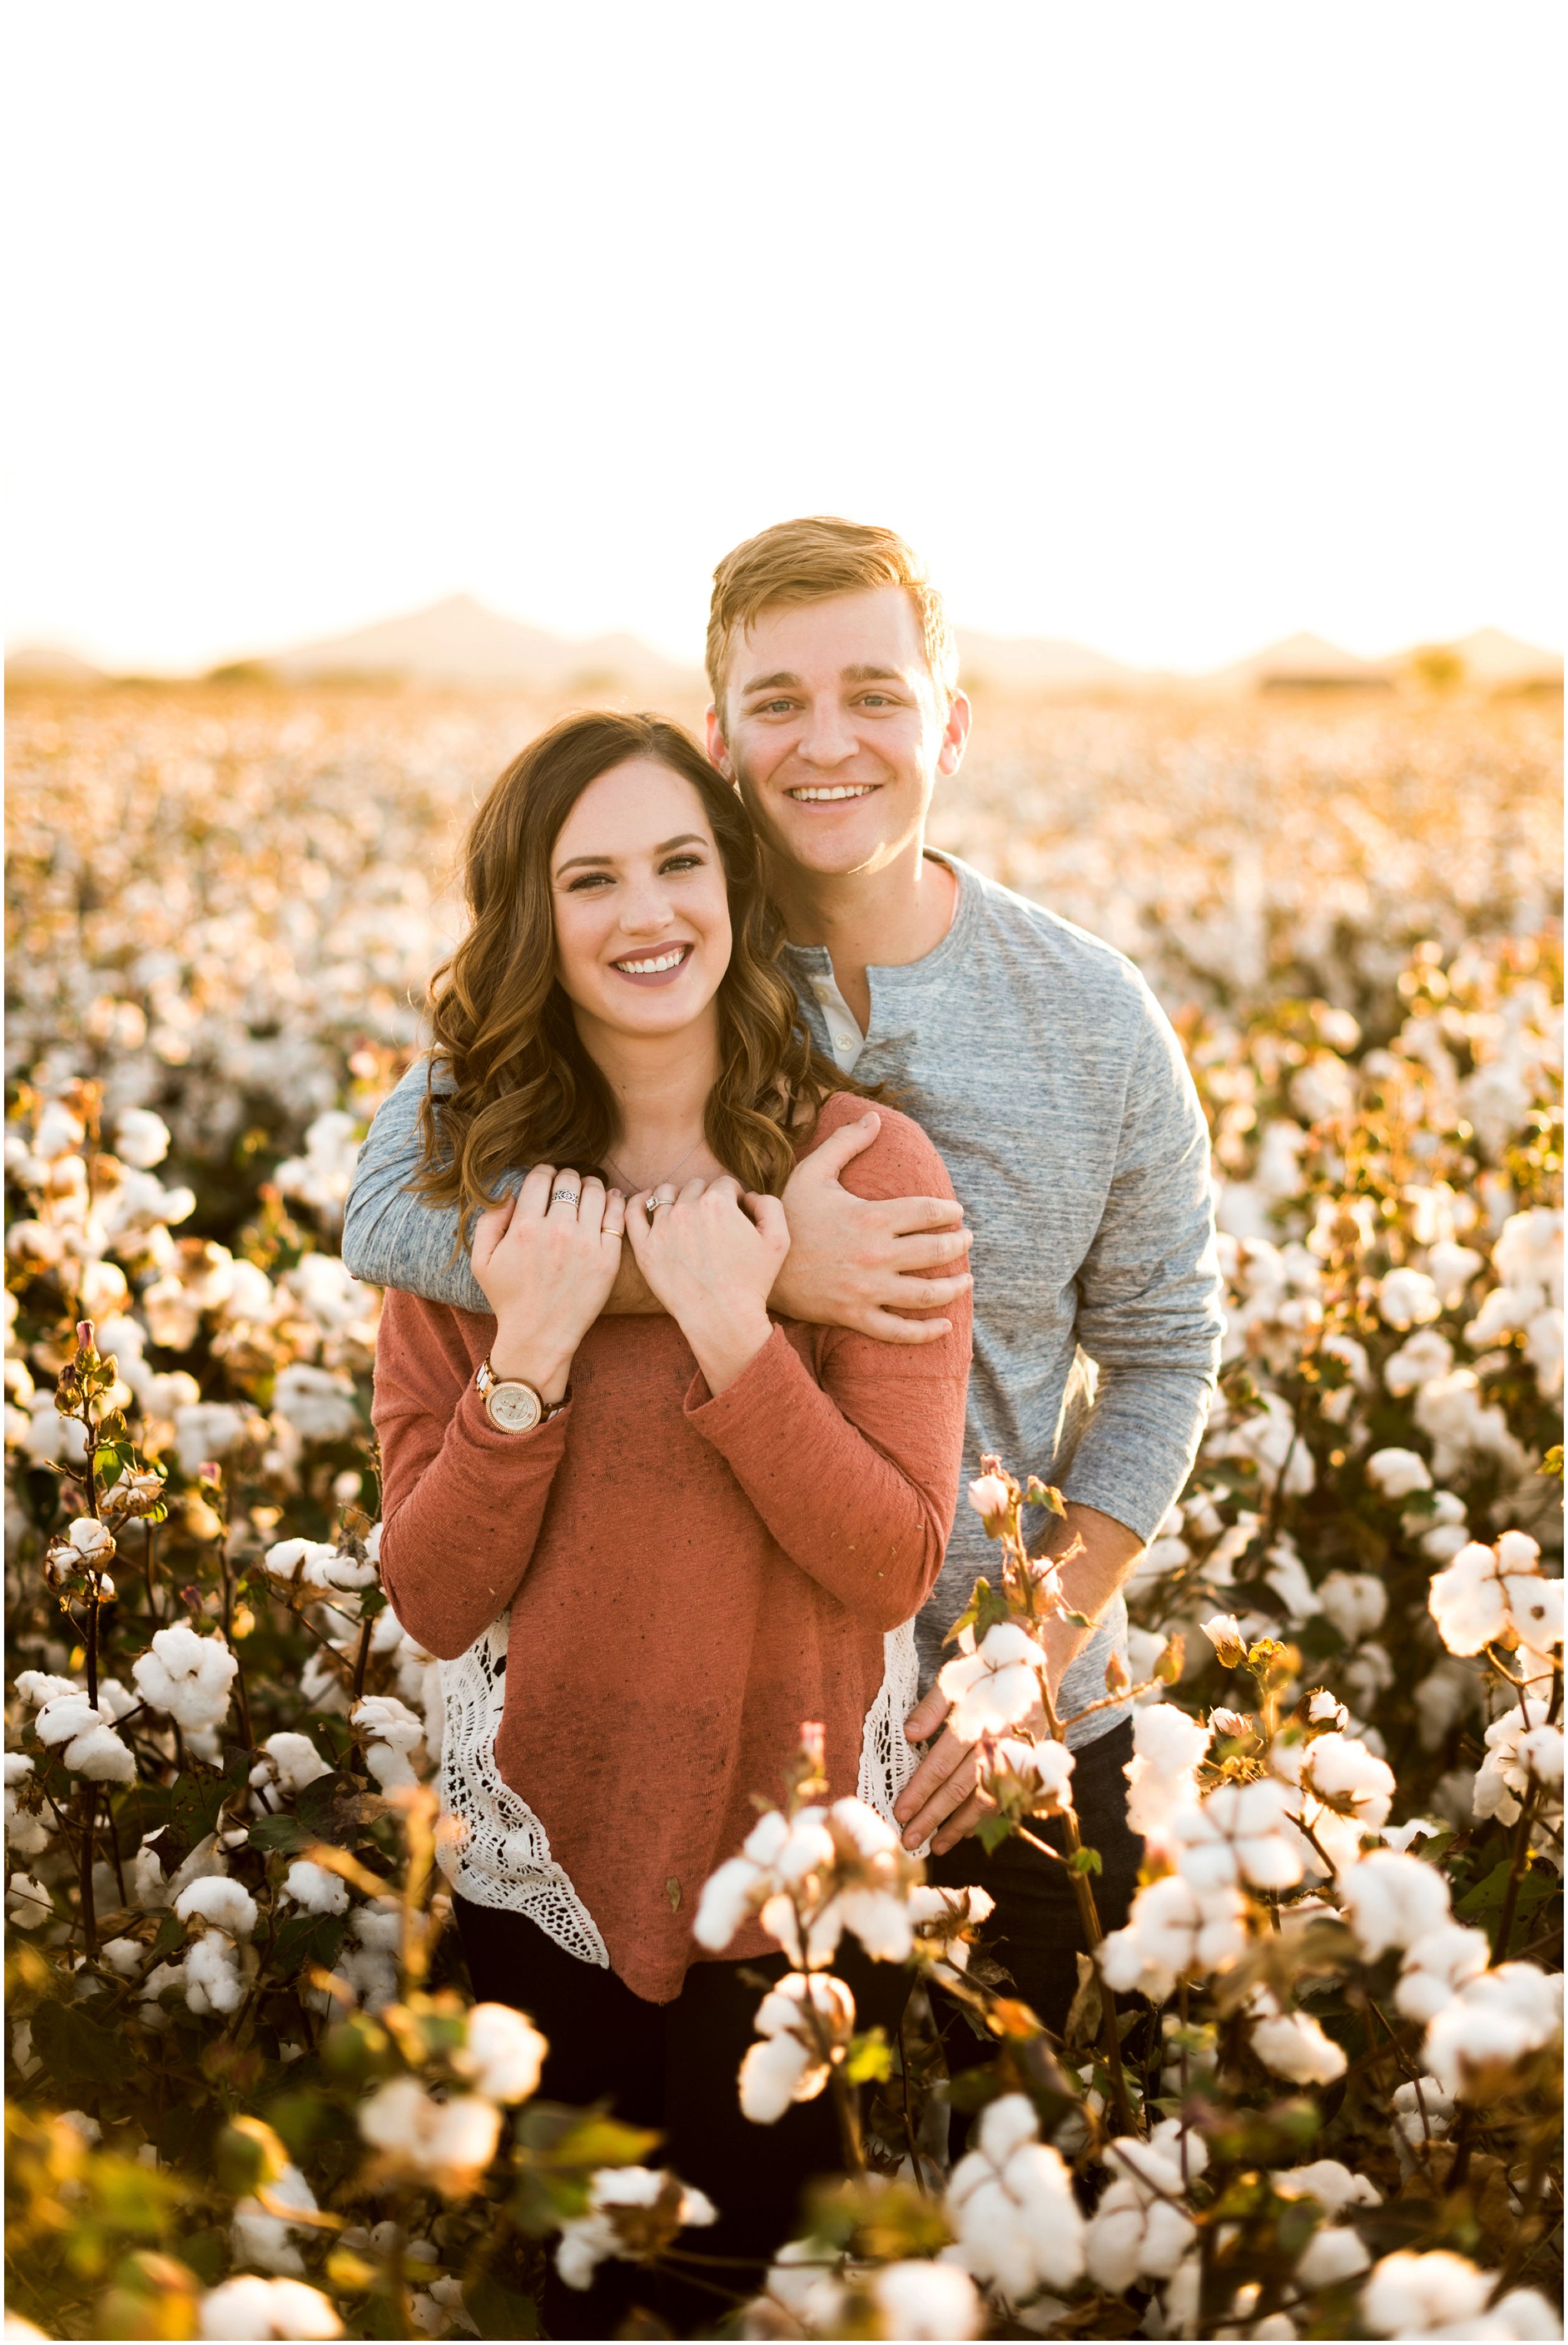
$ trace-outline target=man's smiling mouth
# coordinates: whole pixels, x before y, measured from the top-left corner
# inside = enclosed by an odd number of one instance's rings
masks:
[[[797,786],[789,789],[786,794],[799,803],[817,803],[840,802],[858,798],[870,794],[881,786],[873,784],[846,784],[829,786]]]
[[[695,948],[688,942],[683,942],[653,954],[623,957],[612,964],[617,970],[627,976],[657,976],[671,972],[682,966]]]

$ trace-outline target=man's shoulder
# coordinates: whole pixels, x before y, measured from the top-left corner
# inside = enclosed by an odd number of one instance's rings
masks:
[[[1151,990],[1135,962],[1115,946],[1046,906],[1023,896],[955,857],[952,858],[975,906],[979,946],[995,946],[1004,972],[1016,982],[1027,984],[1033,972],[1038,984],[1081,999],[1097,1015],[1118,1012],[1137,1024],[1156,1007]]]

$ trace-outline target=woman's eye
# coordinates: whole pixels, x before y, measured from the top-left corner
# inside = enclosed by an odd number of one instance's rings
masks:
[[[580,893],[598,890],[610,883],[609,874],[598,873],[583,875],[569,883],[567,892]]]
[[[661,868],[665,872],[680,872],[703,868],[703,858],[693,853],[669,858]]]

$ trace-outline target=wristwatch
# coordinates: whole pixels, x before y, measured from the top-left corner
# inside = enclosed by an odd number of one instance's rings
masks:
[[[548,1404],[535,1388],[521,1379],[497,1378],[488,1357],[479,1365],[474,1380],[489,1421],[498,1430],[507,1434],[523,1433],[535,1429],[565,1407],[571,1397],[570,1386],[559,1401]]]

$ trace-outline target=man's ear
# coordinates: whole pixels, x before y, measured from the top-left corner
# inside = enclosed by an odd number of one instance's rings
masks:
[[[716,706],[710,706],[705,713],[706,747],[710,763],[732,784],[736,781],[735,770],[723,734],[720,715]]]
[[[949,777],[957,771],[962,761],[972,721],[972,708],[966,694],[958,690],[954,695],[949,709],[942,742],[937,763],[938,773]]]

